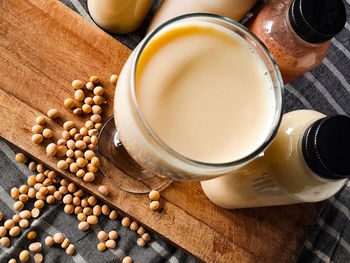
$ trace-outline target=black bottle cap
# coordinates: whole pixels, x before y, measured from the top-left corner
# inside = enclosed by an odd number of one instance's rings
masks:
[[[320,43],[328,41],[338,33],[344,27],[346,20],[346,9],[343,0],[294,0],[289,9],[289,19],[292,26],[295,31],[301,38],[310,43]]]
[[[315,122],[308,128],[304,134],[302,144],[302,150],[304,158],[311,170],[321,177],[329,179],[342,179],[350,177],[350,117],[342,115],[337,115],[331,116],[319,120]]]

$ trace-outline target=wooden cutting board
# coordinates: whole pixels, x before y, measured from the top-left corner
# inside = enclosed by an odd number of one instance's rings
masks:
[[[52,107],[59,109],[63,116],[56,122],[50,121],[48,125],[54,130],[55,137],[59,138],[64,120],[72,120],[81,125],[83,121],[64,109],[62,102],[67,97],[72,97],[71,81],[76,78],[85,80],[91,75],[97,75],[105,80],[106,96],[109,102],[105,109],[104,121],[113,114],[112,110],[114,87],[106,81],[112,73],[118,74],[131,51],[104,32],[56,0],[1,0],[0,5],[0,136],[20,149],[54,170],[57,159],[45,156],[45,145],[35,146],[31,141],[31,128],[37,115],[44,114]],[[114,183],[123,173],[116,168],[111,175],[98,174],[97,182],[88,185],[69,173],[61,174],[95,195],[98,184],[106,184],[112,191],[108,197],[98,197],[128,215],[203,261],[212,262],[293,262],[304,240],[308,227],[313,224],[318,211],[316,205],[310,204],[281,207],[234,210],[227,210],[217,207],[207,200],[198,183],[175,182],[162,192],[161,207],[160,212],[151,212],[148,208],[149,201],[147,195],[130,194],[119,189]]]

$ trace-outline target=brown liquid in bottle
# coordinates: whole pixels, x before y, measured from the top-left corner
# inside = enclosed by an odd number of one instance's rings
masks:
[[[249,23],[248,28],[262,40],[273,56],[278,65],[282,75],[284,83],[288,83],[297,77],[319,65],[326,55],[330,44],[330,39],[342,29],[346,19],[345,8],[342,1],[334,0],[322,1],[322,3],[315,0],[269,0],[253,20]]]

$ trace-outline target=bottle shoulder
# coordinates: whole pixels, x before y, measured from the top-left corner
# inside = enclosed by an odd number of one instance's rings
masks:
[[[311,110],[297,110],[284,114],[279,128],[275,138],[265,152],[266,157],[269,161],[274,163],[280,161],[286,162],[286,165],[291,164],[287,162],[304,162],[301,151],[301,143],[304,133],[309,126],[314,122],[319,119],[320,119],[326,116],[321,113]]]
[[[269,168],[269,172],[273,177],[289,194],[308,202],[315,201],[319,201],[329,197],[336,193],[342,186],[346,180],[328,180],[320,177],[311,170],[304,159],[302,151],[302,139],[307,128],[315,121],[326,116],[316,111],[306,110],[300,110],[284,114],[280,128],[275,139],[265,152],[265,156],[266,162]]]

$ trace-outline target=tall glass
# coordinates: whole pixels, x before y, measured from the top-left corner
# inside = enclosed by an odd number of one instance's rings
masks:
[[[242,25],[230,19],[210,14],[190,14],[175,18],[165,23],[158,27],[145,37],[132,53],[123,68],[119,77],[115,93],[114,108],[114,119],[117,129],[115,130],[114,124],[111,119],[102,131],[102,140],[106,140],[110,147],[110,154],[114,156],[116,152],[121,151],[127,152],[132,158],[129,158],[136,161],[135,165],[141,165],[139,181],[160,176],[159,178],[169,178],[177,180],[206,180],[232,171],[239,168],[253,159],[266,148],[275,136],[281,120],[283,104],[283,84],[279,70],[270,54],[261,41],[260,41]],[[271,78],[274,92],[275,108],[272,125],[265,139],[253,152],[248,155],[227,163],[208,163],[192,160],[175,151],[163,142],[152,129],[145,119],[140,109],[135,90],[135,76],[139,59],[143,51],[151,41],[171,27],[185,21],[191,21],[211,23],[222,26],[234,32],[244,39],[256,52],[264,63]],[[120,169],[126,171],[123,167],[123,163],[115,157],[115,160],[111,159]],[[168,184],[168,180],[164,179],[164,181],[157,181],[156,186],[158,188]],[[134,192],[138,192],[136,185],[134,189],[125,189]],[[109,135],[104,137],[103,135],[106,130]],[[127,166],[130,168],[130,161]]]

